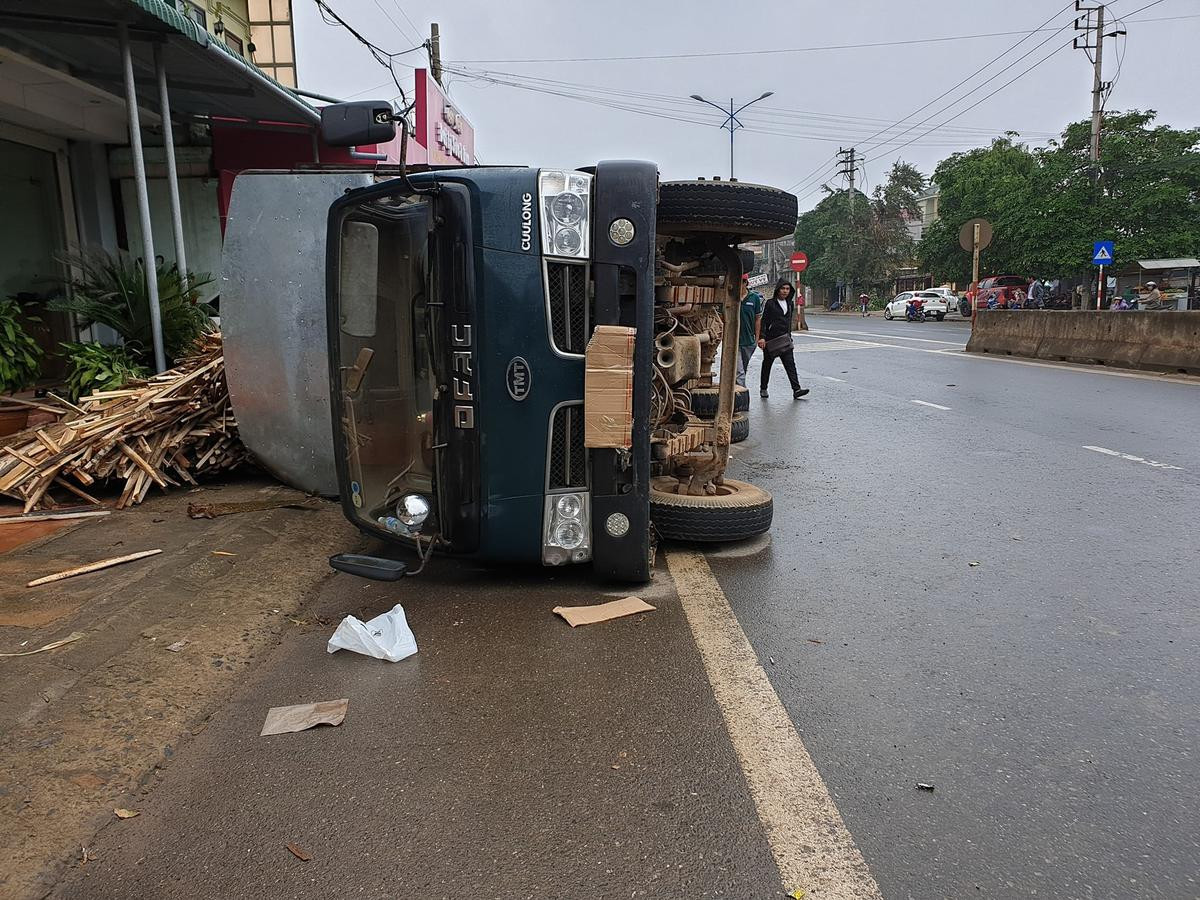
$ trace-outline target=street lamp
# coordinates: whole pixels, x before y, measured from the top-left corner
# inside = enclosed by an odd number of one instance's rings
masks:
[[[704,103],[714,107],[726,116],[726,121],[718,127],[729,129],[730,134],[730,181],[734,179],[734,133],[737,128],[744,127],[741,122],[737,119],[737,115],[752,104],[772,96],[774,92],[768,91],[756,98],[735,109],[733,100],[731,97],[729,108],[727,109],[697,94],[690,95],[691,99]]]

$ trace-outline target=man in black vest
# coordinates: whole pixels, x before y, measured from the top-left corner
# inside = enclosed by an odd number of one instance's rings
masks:
[[[782,278],[777,284],[772,297],[763,303],[762,312],[756,322],[757,344],[764,352],[760,382],[760,397],[767,398],[770,372],[776,358],[781,360],[792,387],[794,399],[798,399],[808,394],[809,390],[801,387],[796,370],[791,333],[795,314],[795,304],[792,285]]]

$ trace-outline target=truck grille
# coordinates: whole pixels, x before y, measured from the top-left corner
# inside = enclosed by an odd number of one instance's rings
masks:
[[[553,345],[560,353],[584,354],[590,333],[587,267],[583,265],[551,261],[546,263],[546,278],[548,311]]]
[[[584,444],[584,416],[582,404],[567,404],[556,407],[551,417],[547,486],[550,491],[571,488],[587,488],[587,459]]]

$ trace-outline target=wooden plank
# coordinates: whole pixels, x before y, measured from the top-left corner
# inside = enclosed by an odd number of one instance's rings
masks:
[[[54,582],[104,569],[162,553],[162,549],[154,549],[101,560],[32,580],[26,584],[28,588]]]
[[[47,396],[69,408],[79,413],[84,413],[83,409],[76,405],[51,392],[47,392]]]
[[[65,413],[65,409],[42,404],[32,401],[9,396],[3,398],[3,404],[15,404],[61,415]]]
[[[146,461],[142,456],[123,442],[118,442],[118,446],[121,452],[140,468],[156,483],[165,488],[166,484],[161,477]]]
[[[37,470],[40,464],[28,456],[13,448],[7,446],[0,449],[9,454],[30,468]]]
[[[56,454],[61,452],[62,448],[48,436],[42,428],[35,432],[35,437],[52,453]]]
[[[93,504],[98,506],[102,505],[101,501],[79,488],[72,484],[64,478],[59,477],[55,483],[72,493]]]
[[[86,518],[101,517],[110,515],[111,511],[106,509],[98,510],[59,511],[45,512],[35,512],[24,515],[8,516],[0,517],[0,525],[13,524],[21,524],[33,522],[81,519]]]

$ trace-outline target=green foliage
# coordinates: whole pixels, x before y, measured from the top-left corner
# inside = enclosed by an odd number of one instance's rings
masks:
[[[51,302],[50,309],[75,313],[83,326],[99,323],[112,328],[133,351],[138,362],[153,363],[153,344],[147,283],[143,264],[127,255],[98,252],[75,260],[83,276],[71,283],[71,298]],[[185,353],[198,336],[208,327],[214,311],[199,299],[199,289],[212,281],[211,276],[188,273],[186,285],[176,264],[156,266],[164,349],[168,364]]]
[[[1101,144],[1101,174],[1099,192],[1093,185],[1090,152],[1090,120],[1070,124],[1059,141],[1044,149],[1031,149],[1008,138],[997,139],[990,147],[953,155],[939,164],[932,179],[940,186],[939,219],[924,232],[917,251],[921,264],[939,280],[969,281],[972,257],[958,245],[958,229],[970,218],[983,217],[992,223],[995,234],[992,244],[981,253],[981,275],[1075,276],[1090,273],[1092,241],[1114,239],[1118,265],[1144,259],[1194,255],[1200,247],[1200,129],[1179,130],[1152,124],[1156,113],[1135,111],[1106,115]]]
[[[919,215],[918,197],[925,185],[925,179],[915,167],[898,161],[893,167],[885,183],[876,187],[871,197],[856,191],[852,198],[848,191],[830,193],[813,209],[800,216],[796,231],[796,247],[806,252],[810,260],[804,278],[811,284],[830,287],[845,278],[854,292],[871,288],[884,292],[888,291],[896,270],[911,263],[915,247],[907,229],[906,218]]]
[[[28,315],[20,302],[13,298],[1,298],[0,303],[0,394],[13,394],[29,386],[36,378],[40,370],[40,362],[43,352],[41,348],[25,328],[25,323],[41,321],[35,316]]]
[[[65,388],[72,400],[94,392],[118,389],[131,380],[148,376],[150,371],[139,363],[133,347],[127,346],[108,346],[95,342],[66,342],[61,345],[69,365]]]

